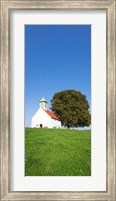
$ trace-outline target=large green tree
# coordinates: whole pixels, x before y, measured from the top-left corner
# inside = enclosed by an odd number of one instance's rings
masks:
[[[89,112],[89,105],[85,95],[78,91],[74,90],[66,90],[59,92],[55,93],[51,101],[51,109],[60,119],[62,123],[62,125],[69,127],[80,127],[89,126],[91,123],[91,116]]]

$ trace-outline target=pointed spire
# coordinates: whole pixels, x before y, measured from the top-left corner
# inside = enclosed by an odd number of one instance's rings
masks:
[[[46,102],[47,104],[47,102],[44,97],[39,101],[42,102]]]
[[[46,109],[47,109],[47,102],[44,97],[40,100],[40,107]]]

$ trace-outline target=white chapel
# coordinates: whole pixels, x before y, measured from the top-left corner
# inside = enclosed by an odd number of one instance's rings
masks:
[[[40,107],[37,111],[32,118],[31,123],[31,127],[34,128],[34,127],[39,128],[61,128],[61,122],[59,118],[51,111],[47,109],[47,102],[43,97],[40,101]]]

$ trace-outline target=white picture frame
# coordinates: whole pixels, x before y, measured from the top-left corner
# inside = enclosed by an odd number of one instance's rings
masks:
[[[59,1],[23,1],[1,1],[1,6],[2,10],[1,17],[1,75],[1,188],[1,200],[10,200],[14,199],[25,200],[79,200],[81,199],[86,200],[115,200],[115,139],[115,92],[115,1],[88,1]],[[10,93],[9,89],[10,79],[9,67],[10,61],[9,57],[10,53],[10,47],[9,43],[10,39],[9,23],[10,15],[11,10],[20,10],[18,9],[26,10],[49,9],[47,10],[62,9],[60,10],[66,9],[73,10],[77,9],[81,9],[88,10],[86,9],[107,10],[107,45],[106,49],[107,53],[107,103],[106,101],[107,107],[107,142],[106,147],[107,145],[107,188],[105,192],[98,191],[96,192],[77,192],[73,191],[65,192],[56,191],[42,192],[41,191],[35,192],[10,192],[10,160],[9,156],[10,144],[10,118],[11,112],[9,99]]]

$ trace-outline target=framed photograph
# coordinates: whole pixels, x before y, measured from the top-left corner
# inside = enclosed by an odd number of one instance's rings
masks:
[[[14,200],[98,200],[116,201],[115,190],[115,154],[116,150],[115,133],[115,123],[116,117],[115,109],[116,105],[115,101],[116,94],[115,87],[116,83],[115,76],[115,62],[116,54],[115,47],[116,23],[115,13],[116,9],[114,0],[110,1],[106,0],[102,1],[84,0],[76,1],[48,1],[43,0],[29,1],[25,0],[17,1],[1,1],[1,97],[0,105],[1,109],[1,175],[1,201]]]

